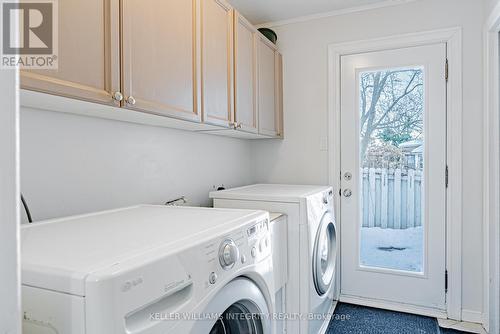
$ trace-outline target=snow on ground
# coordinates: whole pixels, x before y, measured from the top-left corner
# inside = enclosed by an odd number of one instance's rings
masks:
[[[360,263],[364,266],[402,270],[416,272],[422,272],[423,254],[423,227],[403,229],[383,229],[378,227],[372,228],[363,227],[361,230],[361,256]]]

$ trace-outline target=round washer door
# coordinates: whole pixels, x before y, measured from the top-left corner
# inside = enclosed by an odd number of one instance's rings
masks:
[[[337,248],[337,242],[336,227],[331,212],[327,211],[323,216],[316,235],[314,248],[313,249],[313,262],[312,266],[314,283],[317,292],[321,297],[328,292],[333,282],[335,276],[335,272]]]
[[[269,310],[265,297],[257,285],[248,279],[242,278],[237,278],[229,283],[210,301],[205,310],[206,313],[221,315],[216,321],[198,321],[193,329],[193,333],[214,334],[232,334],[236,333],[253,334],[271,334],[271,328]]]

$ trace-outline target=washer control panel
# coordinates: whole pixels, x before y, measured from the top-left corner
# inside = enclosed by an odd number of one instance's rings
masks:
[[[224,280],[224,276],[231,275],[236,271],[244,267],[267,260],[272,255],[269,218],[265,218],[254,222],[249,227],[228,233],[227,235],[204,245],[202,249],[206,260],[206,276],[205,287],[208,288],[215,285]]]

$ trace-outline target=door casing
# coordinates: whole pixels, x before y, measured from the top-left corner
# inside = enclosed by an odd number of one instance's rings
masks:
[[[485,26],[485,73],[485,103],[486,109],[484,123],[484,178],[483,182],[484,194],[484,206],[483,210],[484,222],[484,252],[485,256],[484,265],[486,269],[484,280],[485,289],[484,294],[484,313],[483,326],[491,333],[498,333],[500,329],[500,214],[499,200],[500,196],[500,147],[500,95],[499,91],[500,83],[500,68],[499,64],[500,54],[500,3],[494,9]]]
[[[329,183],[333,186],[336,193],[340,191],[340,98],[340,76],[341,56],[359,53],[363,53],[410,47],[439,43],[446,43],[449,68],[449,76],[447,84],[447,164],[449,168],[448,187],[446,191],[447,196],[446,221],[446,266],[448,273],[448,289],[446,295],[446,312],[442,313],[422,308],[409,307],[399,303],[382,303],[359,299],[352,302],[402,311],[458,320],[462,320],[462,209],[462,106],[462,28],[453,28],[398,35],[380,38],[328,45],[328,74],[329,78],[328,101],[328,141]],[[339,234],[342,227],[340,219],[340,197],[336,196],[335,205]],[[337,286],[336,296],[340,295],[341,276],[337,273],[336,279],[340,282]],[[337,259],[340,264],[340,251]]]

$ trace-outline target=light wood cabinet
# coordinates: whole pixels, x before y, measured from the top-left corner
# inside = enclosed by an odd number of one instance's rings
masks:
[[[202,119],[198,104],[199,61],[198,50],[198,20],[196,16],[199,8],[199,0],[170,0],[166,1],[150,0],[122,0],[122,76],[124,100],[123,107],[156,114],[196,121]]]
[[[258,35],[257,43],[258,57],[258,113],[259,119],[258,123],[259,133],[264,135],[276,137],[280,136],[279,129],[279,103],[280,99],[278,96],[280,89],[279,80],[277,80],[278,76],[281,71],[278,71],[279,61],[280,57],[278,56],[275,46],[262,35]]]
[[[275,79],[276,87],[276,107],[275,114],[277,124],[276,125],[277,132],[276,136],[280,138],[284,138],[284,133],[283,104],[283,82],[284,78],[283,67],[283,57],[280,52],[276,51],[275,53],[276,61],[276,75]]]
[[[31,100],[25,105],[52,108],[55,104],[45,98],[52,95],[99,103],[123,109],[110,112],[92,112],[93,116],[141,122],[148,117],[147,124],[177,124],[173,127],[238,136],[242,138],[283,137],[282,96],[282,58],[275,45],[268,40],[249,22],[224,0],[60,0],[58,12],[59,17],[58,70],[21,70],[21,88],[31,92]],[[73,106],[65,109],[87,111],[86,116],[91,114],[88,106]],[[59,98],[61,106],[71,104],[72,100]],[[237,131],[226,131],[232,127]],[[37,95],[44,95],[35,101]]]
[[[202,24],[201,28],[202,32],[202,65],[203,69],[202,84],[202,94],[203,122],[211,124],[226,126],[232,125],[233,119],[233,17],[233,12],[232,7],[222,0],[202,0],[201,5]]]
[[[234,97],[235,103],[235,121],[240,127],[242,131],[254,133],[258,133],[257,96],[256,88],[257,84],[256,36],[257,31],[253,25],[237,12],[235,11],[234,27],[235,41],[234,51],[235,55],[234,77],[235,83]]]
[[[58,32],[59,36],[58,51],[58,70],[21,70],[21,88],[31,90],[49,93],[62,96],[107,104],[120,104],[112,99],[112,93],[120,90],[119,27],[119,0],[65,0],[59,1],[58,14]]]

